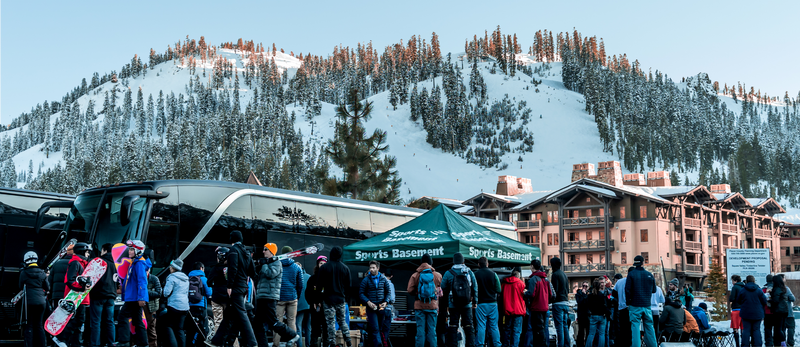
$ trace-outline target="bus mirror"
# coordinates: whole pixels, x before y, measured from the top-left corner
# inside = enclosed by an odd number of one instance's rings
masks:
[[[73,205],[73,201],[65,201],[50,201],[43,203],[41,207],[37,211],[35,229],[35,234],[38,235],[46,213],[53,207],[60,208],[71,208]]]
[[[133,206],[136,201],[140,199],[140,195],[128,195],[123,197],[121,204],[120,215],[120,222],[123,226],[127,225],[130,221],[131,214],[133,213]]]

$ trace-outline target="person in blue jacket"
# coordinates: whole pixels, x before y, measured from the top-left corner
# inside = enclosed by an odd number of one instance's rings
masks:
[[[145,246],[143,242],[138,240],[127,240],[128,251],[128,255],[132,260],[125,278],[122,283],[121,289],[122,299],[124,303],[119,312],[117,322],[117,333],[118,337],[117,342],[126,342],[130,341],[130,330],[128,326],[130,318],[135,330],[135,344],[131,342],[131,347],[138,346],[143,347],[148,345],[147,332],[142,318],[143,314],[143,309],[147,304],[149,300],[148,291],[148,277],[147,272],[152,266],[149,259],[143,257]]]
[[[306,347],[310,346],[311,340],[311,307],[306,299],[305,295],[300,295],[298,299],[297,316],[296,321],[297,333],[302,336],[301,341],[305,342],[302,347]],[[294,261],[300,267],[303,278],[303,289],[307,288],[308,279],[310,278],[310,274],[306,273],[300,261]]]
[[[707,305],[704,301],[697,306],[691,307],[691,314],[695,319],[701,332],[709,329],[710,327],[708,320],[708,316],[706,312],[707,310]]]
[[[280,288],[280,296],[276,308],[276,312],[278,319],[282,321],[285,314],[286,317],[286,325],[293,331],[297,332],[296,322],[296,318],[298,310],[298,298],[303,294],[303,282],[302,269],[297,265],[293,259],[281,259],[282,272]],[[273,340],[273,345],[278,346],[281,338],[280,334],[274,333]],[[281,254],[291,253],[294,250],[288,246],[284,246],[281,250]]]
[[[743,290],[740,291],[736,300],[740,307],[740,316],[742,319],[742,330],[741,337],[743,346],[750,346],[749,342],[751,335],[753,338],[753,346],[760,346],[763,344],[761,332],[761,324],[765,314],[764,309],[767,303],[766,297],[764,293],[755,282],[755,277],[751,275],[746,277],[746,284]]]
[[[388,299],[390,295],[390,290],[388,280],[379,272],[380,268],[380,263],[374,260],[369,262],[369,273],[365,276],[360,285],[359,294],[361,301],[367,305],[367,322],[369,331],[369,335],[373,346],[383,346],[381,335],[388,335],[388,331],[383,331],[385,316],[387,312],[385,309],[388,303]]]
[[[190,322],[184,323],[188,344],[190,346],[205,346],[204,342],[209,333],[207,318],[207,309],[209,301],[213,293],[213,289],[208,285],[207,278],[204,271],[205,269],[203,262],[196,262],[193,266],[193,270],[189,272],[188,276],[190,281],[194,278],[199,279],[202,286],[200,289],[203,293],[202,299],[198,302],[189,301],[189,309],[190,317],[187,319],[193,319],[195,323]]]

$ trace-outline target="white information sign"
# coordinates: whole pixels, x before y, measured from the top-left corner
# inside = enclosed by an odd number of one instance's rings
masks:
[[[754,276],[757,284],[762,287],[766,282],[766,278],[771,272],[770,261],[770,249],[727,249],[727,266],[728,290],[732,289],[731,275],[740,275],[743,282],[749,274]]]

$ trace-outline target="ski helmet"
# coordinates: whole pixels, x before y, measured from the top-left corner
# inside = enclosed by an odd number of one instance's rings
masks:
[[[221,246],[216,248],[217,259],[220,261],[224,260],[230,250],[228,247],[225,247]]]
[[[140,257],[144,254],[145,246],[143,242],[139,240],[128,240],[126,243],[127,246],[134,249],[136,257]]]
[[[24,258],[24,263],[27,265],[38,262],[38,257],[36,253],[32,251],[28,251],[30,252],[25,253]]]

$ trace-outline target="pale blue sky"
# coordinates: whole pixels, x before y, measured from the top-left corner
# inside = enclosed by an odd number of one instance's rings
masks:
[[[289,51],[328,55],[336,44],[350,45],[371,41],[380,53],[385,46],[417,34],[429,40],[432,31],[439,35],[443,52],[463,51],[464,39],[501,25],[503,34],[516,33],[523,48],[531,45],[536,30],[547,29],[556,32],[578,30],[585,36],[595,35],[604,38],[608,54],[626,53],[631,60],[638,59],[644,68],[663,71],[675,80],[701,72],[708,72],[711,79],[730,84],[740,81],[772,95],[783,96],[785,90],[795,97],[800,89],[800,68],[797,63],[800,2],[673,1],[669,2],[625,1],[509,1],[296,1],[290,2],[250,1],[24,1],[4,0],[0,5],[0,123],[7,124],[21,113],[46,100],[58,100],[95,72],[102,74],[119,69],[136,54],[147,57],[151,47],[160,52],[188,35],[197,40],[202,34],[211,45],[243,38]]]

